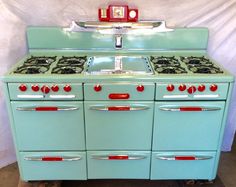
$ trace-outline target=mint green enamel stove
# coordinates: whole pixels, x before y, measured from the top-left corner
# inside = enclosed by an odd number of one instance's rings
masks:
[[[210,74],[204,73],[193,73],[180,57],[207,57],[208,30],[204,28],[177,28],[172,31],[134,34],[127,33],[119,34],[109,34],[91,31],[71,31],[56,27],[28,27],[27,32],[27,37],[29,53],[13,67],[3,78],[5,89],[5,93],[21,178],[26,181],[41,180],[76,180],[99,179],[149,179],[153,180],[170,179],[200,179],[213,180],[216,176],[221,146],[234,78],[225,70],[221,67],[222,72]],[[30,74],[22,74],[15,71],[33,56],[43,56],[55,58],[46,73]],[[63,56],[68,57],[78,56],[87,58],[81,73],[63,74],[52,73],[53,69]],[[151,56],[158,57],[175,57],[180,63],[186,72],[178,74],[158,72]]]

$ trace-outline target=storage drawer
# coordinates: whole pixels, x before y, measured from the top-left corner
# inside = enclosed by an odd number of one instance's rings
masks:
[[[154,102],[125,102],[103,101],[99,102],[91,101],[85,101],[86,141],[87,150],[136,150],[134,151],[141,150],[151,150],[152,127],[153,125],[153,112]]]
[[[24,180],[87,180],[86,163],[86,152],[20,152],[20,165],[19,163],[21,174],[21,178]]]
[[[153,83],[87,83],[89,84],[84,84],[85,100],[154,100],[154,96],[155,84]]]
[[[87,155],[88,163],[88,178],[91,179],[112,179],[116,178],[123,179],[149,179],[150,167],[150,152],[148,151],[109,151],[88,151]]]
[[[215,176],[213,176],[213,172],[215,167],[215,159],[216,153],[214,152],[153,152],[152,154],[151,177],[151,179],[206,179],[210,180],[215,178]]]

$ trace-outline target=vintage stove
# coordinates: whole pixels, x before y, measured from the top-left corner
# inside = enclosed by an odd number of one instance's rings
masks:
[[[27,181],[36,180],[74,180],[123,178],[124,179],[200,179],[213,180],[216,176],[221,146],[234,77],[207,56],[208,29],[204,28],[183,28],[169,29],[165,27],[165,21],[155,22],[148,22],[128,23],[128,26],[123,23],[108,22],[104,23],[95,22],[75,23],[77,28],[67,29],[56,27],[28,27],[27,34],[29,53],[13,67],[3,78],[8,109],[20,172],[22,179]],[[114,30],[119,32],[111,34]]]

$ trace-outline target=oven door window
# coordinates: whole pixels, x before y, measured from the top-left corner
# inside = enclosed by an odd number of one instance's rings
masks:
[[[155,116],[153,138],[153,150],[216,150],[218,145],[220,134],[222,122],[225,103],[224,101],[212,101],[208,102],[156,102],[155,107]]]

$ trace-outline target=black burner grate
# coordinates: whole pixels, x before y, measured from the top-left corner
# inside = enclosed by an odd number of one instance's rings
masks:
[[[164,66],[168,65],[175,66],[180,66],[180,63],[177,58],[173,57],[175,56],[170,57],[162,56],[152,56],[151,55],[150,60],[154,65]]]
[[[25,66],[50,66],[55,60],[56,62],[56,56],[51,57],[49,56],[31,56],[31,57],[27,59],[24,63]]]
[[[38,74],[47,72],[49,70],[49,66],[33,66],[24,65],[17,67],[17,68],[14,72],[14,73],[25,74]]]
[[[161,67],[159,66],[155,66],[154,68],[156,72],[160,73],[161,74],[180,74],[187,73],[187,70],[186,72],[185,68],[178,66],[165,66]]]

